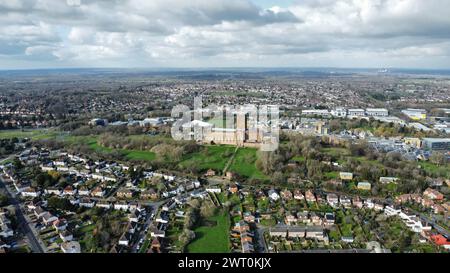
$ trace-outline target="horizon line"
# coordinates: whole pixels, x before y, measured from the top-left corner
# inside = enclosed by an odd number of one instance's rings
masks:
[[[0,72],[17,71],[63,70],[98,70],[102,69],[121,70],[229,70],[236,69],[234,70],[245,69],[315,69],[330,69],[353,70],[389,70],[411,70],[434,71],[450,71],[450,67],[446,68],[412,67],[346,67],[324,66],[250,66],[246,67],[242,66],[226,66],[218,67],[208,66],[198,67],[194,66],[190,67],[116,67],[112,66],[108,67],[83,67],[48,67],[26,68],[0,68]]]

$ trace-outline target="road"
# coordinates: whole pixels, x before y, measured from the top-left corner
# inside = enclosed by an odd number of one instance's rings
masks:
[[[21,206],[21,202],[18,200],[16,196],[4,182],[2,178],[0,178],[0,188],[5,188],[10,200],[11,205],[15,206],[16,216],[19,224],[19,228],[23,231],[22,232],[27,238],[33,253],[45,253],[45,247],[39,240],[32,224],[26,218],[24,214]]]
[[[151,206],[151,211],[147,214],[146,219],[139,233],[135,242],[131,247],[131,252],[134,253],[140,252],[138,251],[141,250],[136,248],[136,247],[141,239],[144,239],[144,242],[147,236],[147,232],[144,230],[151,226],[152,223],[155,217],[151,217],[151,214],[154,214],[156,217],[156,214],[159,209],[159,208],[164,202],[160,201],[162,202],[153,203]]]
[[[257,237],[258,251],[256,252],[261,253],[268,253],[268,250],[265,239],[264,238],[264,234],[267,230],[268,228],[262,226],[257,224],[257,227],[254,234],[255,234],[255,240]]]

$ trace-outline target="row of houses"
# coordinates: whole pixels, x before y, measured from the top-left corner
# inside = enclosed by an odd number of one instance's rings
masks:
[[[424,191],[422,195],[418,194],[404,194],[396,197],[395,200],[396,204],[402,204],[410,202],[422,205],[423,207],[432,209],[435,214],[448,213],[450,210],[450,202],[446,201],[444,195],[438,191],[431,188],[429,188]]]
[[[14,231],[11,227],[11,222],[8,216],[8,212],[5,210],[0,210],[0,238],[6,239],[7,238],[14,236]]]
[[[305,211],[301,211],[293,214],[289,214],[285,216],[285,224],[291,226],[300,224],[300,225],[323,226],[329,227],[335,224],[335,217],[334,213],[327,213],[322,217],[318,214],[314,212]]]
[[[432,227],[425,224],[422,221],[418,216],[414,215],[410,215],[404,212],[400,209],[395,209],[395,208],[391,206],[387,206],[384,211],[385,215],[389,217],[395,216],[399,216],[410,230],[417,233],[421,233],[427,231],[431,231]]]
[[[321,226],[277,226],[269,229],[269,234],[271,237],[292,238],[302,238],[321,241],[328,242],[328,237],[325,232],[324,228]]]
[[[254,239],[254,234],[251,230],[250,226],[247,222],[242,220],[236,223],[232,230],[231,236],[240,240],[241,248],[241,252],[244,253],[251,253],[255,252],[253,241]]]

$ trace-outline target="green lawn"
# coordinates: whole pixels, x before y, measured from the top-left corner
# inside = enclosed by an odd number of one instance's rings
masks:
[[[0,130],[0,139],[8,139],[16,137],[19,138],[29,138],[34,140],[38,140],[56,137],[58,136],[58,132],[57,132],[53,129],[28,129],[24,130]]]
[[[257,153],[257,149],[253,148],[239,148],[233,161],[230,166],[229,170],[238,174],[244,177],[252,178],[265,180],[269,178],[260,171],[256,168]]]
[[[443,166],[439,166],[431,162],[419,162],[419,164],[423,170],[432,175],[445,177],[450,178],[450,172],[448,171],[450,167],[450,164],[445,165]]]
[[[351,155],[349,150],[345,148],[337,148],[333,147],[331,148],[324,148],[320,151],[323,153],[334,157],[338,157],[342,155],[343,156],[349,156]]]
[[[204,146],[202,150],[198,152],[186,155],[180,163],[180,167],[186,166],[188,164],[193,164],[201,171],[205,171],[211,169],[218,171],[222,171],[225,167],[226,164],[232,155],[234,151],[235,147],[231,146],[221,145],[217,145],[213,146]]]
[[[296,156],[292,158],[292,161],[299,162],[305,162],[306,160],[307,159],[303,156]]]
[[[156,158],[156,154],[152,152],[147,151],[143,151],[131,150],[132,151],[121,150],[126,153],[126,157],[131,160],[135,160],[150,161],[154,160]]]
[[[325,178],[328,179],[338,179],[339,175],[339,173],[337,172],[328,172],[324,174]]]
[[[194,230],[196,237],[187,247],[187,253],[230,253],[229,244],[229,236],[230,220],[227,212],[222,212],[222,213],[205,220],[211,225],[198,227]]]

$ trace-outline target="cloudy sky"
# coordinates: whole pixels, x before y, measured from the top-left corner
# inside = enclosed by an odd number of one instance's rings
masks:
[[[0,69],[67,67],[293,67],[361,67],[450,68],[450,1],[445,0],[212,0],[0,0]]]

